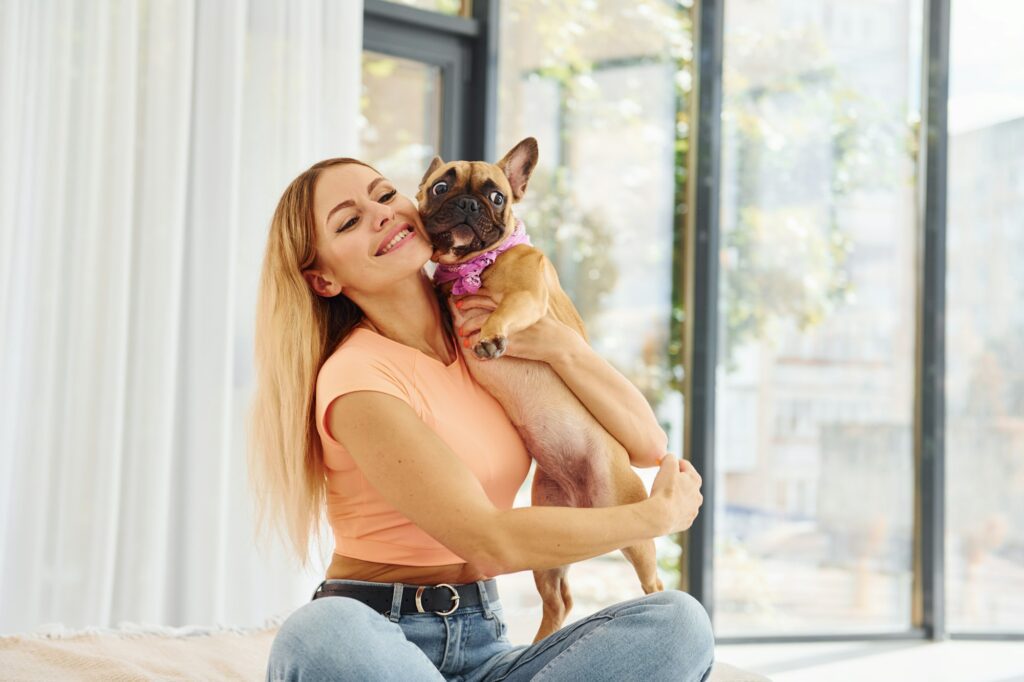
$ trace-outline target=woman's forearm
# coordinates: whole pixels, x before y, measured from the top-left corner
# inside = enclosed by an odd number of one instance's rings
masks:
[[[563,345],[549,361],[550,365],[598,421],[627,451],[632,465],[640,468],[657,466],[667,447],[667,437],[642,393],[628,380],[587,344],[583,339],[573,332],[578,341]]]
[[[499,545],[492,554],[498,558],[499,573],[510,573],[525,570],[539,570],[565,565],[597,556],[665,534],[667,530],[663,527],[667,518],[660,499],[656,497],[624,505],[595,508],[583,508],[548,506],[537,506],[514,508],[498,512],[491,537]]]
[[[569,326],[558,320],[549,312],[533,325],[510,335],[507,355],[548,363],[603,427],[627,450],[631,464],[638,467],[654,467],[665,452],[667,438],[646,400],[636,387],[590,347],[582,336]],[[488,295],[477,294],[465,297],[456,303],[453,312],[459,335],[464,338],[464,345],[469,348],[477,342],[482,325],[498,304]]]

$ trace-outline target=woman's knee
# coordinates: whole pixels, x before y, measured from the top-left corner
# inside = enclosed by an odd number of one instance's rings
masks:
[[[714,635],[709,615],[701,603],[690,594],[679,590],[665,590],[647,596],[650,601],[662,607],[654,610],[663,621],[660,625],[683,643],[690,656],[702,653],[713,657],[714,647]]]

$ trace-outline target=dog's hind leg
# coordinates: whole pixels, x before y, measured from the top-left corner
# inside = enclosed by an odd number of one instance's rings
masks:
[[[633,566],[641,583],[642,588],[645,594],[664,590],[663,583],[657,573],[656,550],[654,540],[647,540],[628,547],[623,547],[621,551]]]
[[[535,583],[542,600],[543,613],[541,623],[533,641],[535,643],[560,629],[573,605],[573,601],[567,580],[568,564],[563,566],[533,571]],[[555,480],[550,477],[538,466],[535,470],[532,488],[532,506],[574,506],[568,500],[566,494]]]
[[[553,568],[533,571],[535,583],[542,599],[543,605],[542,621],[532,643],[538,642],[560,629],[572,607],[572,600],[567,579],[568,565]]]
[[[621,456],[617,455],[611,459],[611,474],[615,480],[612,485],[605,487],[611,491],[612,499],[594,503],[602,506],[627,504],[646,499],[648,495],[641,479],[629,465],[624,463],[624,458],[628,460],[628,456],[623,452]],[[657,571],[656,548],[653,539],[648,539],[620,549],[634,568],[645,594],[665,590]],[[613,447],[622,448],[616,442]]]
[[[629,458],[627,453],[618,442],[608,435],[594,429],[593,433],[600,433],[603,439],[596,439],[598,452],[607,452],[608,469],[603,474],[601,469],[595,469],[596,478],[590,487],[593,506],[603,507],[630,504],[647,499],[648,494],[642,480],[629,464]],[[627,560],[632,564],[645,594],[661,591],[665,589],[657,571],[656,551],[654,539],[647,539],[621,549]],[[601,476],[607,476],[611,480],[603,481]]]

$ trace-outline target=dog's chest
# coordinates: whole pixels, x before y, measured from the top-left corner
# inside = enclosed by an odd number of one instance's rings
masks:
[[[499,402],[518,431],[526,446],[540,466],[564,469],[577,460],[586,458],[593,449],[592,439],[588,436],[596,425],[591,416],[553,370],[543,363],[505,356],[495,360],[486,361],[467,357],[467,365],[475,380]]]

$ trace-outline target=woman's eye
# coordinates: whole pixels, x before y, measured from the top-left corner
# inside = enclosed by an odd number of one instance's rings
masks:
[[[397,194],[397,189],[388,192],[380,196],[377,201],[380,203],[386,203],[391,201]],[[339,227],[335,233],[339,233],[348,229],[356,225],[359,219],[358,217],[354,217]]]
[[[448,190],[448,183],[444,181],[440,181],[432,187],[432,192],[434,196],[437,196],[446,193]]]
[[[489,197],[492,202],[497,206],[501,206],[504,202],[505,198],[501,192],[496,191],[492,191]]]

